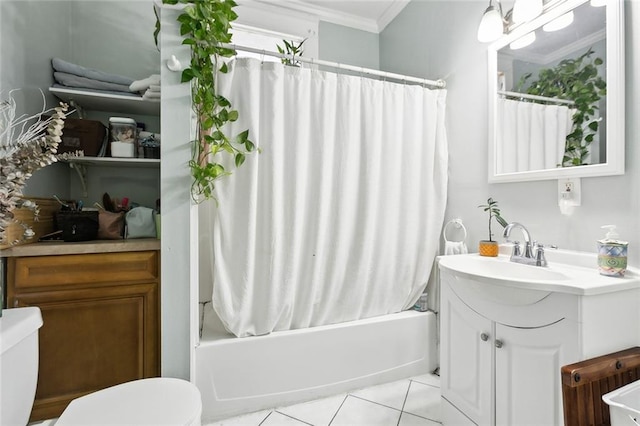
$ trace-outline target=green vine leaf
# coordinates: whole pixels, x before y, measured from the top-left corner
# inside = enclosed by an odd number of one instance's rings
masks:
[[[239,112],[233,109],[230,101],[216,92],[217,73],[228,73],[229,67],[221,58],[229,58],[236,54],[235,50],[223,47],[221,43],[230,43],[232,39],[231,24],[238,16],[234,9],[237,5],[234,0],[163,0],[163,4],[186,4],[181,14],[177,17],[183,44],[191,47],[191,61],[189,66],[182,71],[181,83],[191,83],[192,95],[192,106],[197,118],[196,138],[193,142],[193,157],[189,164],[193,180],[191,188],[192,197],[197,202],[214,197],[215,181],[231,174],[222,164],[225,156],[232,156],[236,169],[245,162],[247,154],[255,150],[255,145],[249,138],[249,130],[244,130],[234,137],[226,135],[224,126],[239,119]]]
[[[244,163],[245,159],[245,155],[241,153],[237,153],[235,157],[235,163],[236,167],[239,167]]]

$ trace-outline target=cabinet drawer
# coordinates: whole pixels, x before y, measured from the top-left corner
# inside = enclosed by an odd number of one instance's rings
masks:
[[[8,282],[13,283],[14,289],[43,289],[61,285],[107,283],[141,281],[156,281],[158,277],[158,256],[156,251],[144,251],[140,252],[108,253],[55,256],[44,256],[9,258]]]

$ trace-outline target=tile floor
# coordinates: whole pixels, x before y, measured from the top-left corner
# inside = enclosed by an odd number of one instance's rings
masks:
[[[256,412],[215,422],[203,422],[201,426],[300,426],[304,425],[323,426],[440,426],[440,378],[433,374],[419,376],[358,390],[352,392],[294,405]],[[57,419],[29,423],[29,426],[54,426]]]
[[[362,389],[352,392],[299,404],[262,411],[210,423],[203,422],[203,426],[299,426],[303,425],[322,426],[355,426],[359,425],[374,426],[427,426],[440,425],[440,378],[432,373],[407,379]]]

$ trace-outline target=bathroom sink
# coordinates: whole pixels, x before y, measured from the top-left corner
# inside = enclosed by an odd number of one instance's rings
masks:
[[[629,267],[624,277],[612,277],[600,275],[598,271],[596,254],[566,250],[548,249],[545,254],[549,265],[544,267],[511,262],[509,254],[503,254],[509,250],[501,247],[501,254],[496,257],[485,257],[475,254],[443,256],[439,257],[438,262],[441,270],[446,270],[454,275],[485,283],[534,290],[552,291],[583,295],[607,293],[640,286],[640,272],[634,268]]]
[[[566,280],[570,278],[560,271],[547,267],[542,267],[532,266],[520,263],[510,262],[508,256],[489,257],[485,257],[477,255],[471,256],[452,258],[449,263],[454,263],[458,272],[470,275],[481,276],[496,279],[514,281],[551,281]],[[449,259],[448,257],[444,263],[448,263]]]

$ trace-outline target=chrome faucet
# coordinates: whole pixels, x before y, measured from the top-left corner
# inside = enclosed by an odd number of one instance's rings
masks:
[[[539,266],[547,266],[547,262],[544,253],[544,246],[536,243],[532,241],[531,235],[524,225],[517,222],[512,222],[507,225],[504,230],[503,237],[508,240],[510,236],[511,232],[514,228],[519,228],[523,234],[524,240],[524,253],[520,252],[519,242],[514,242],[514,246],[510,261],[525,264]]]

